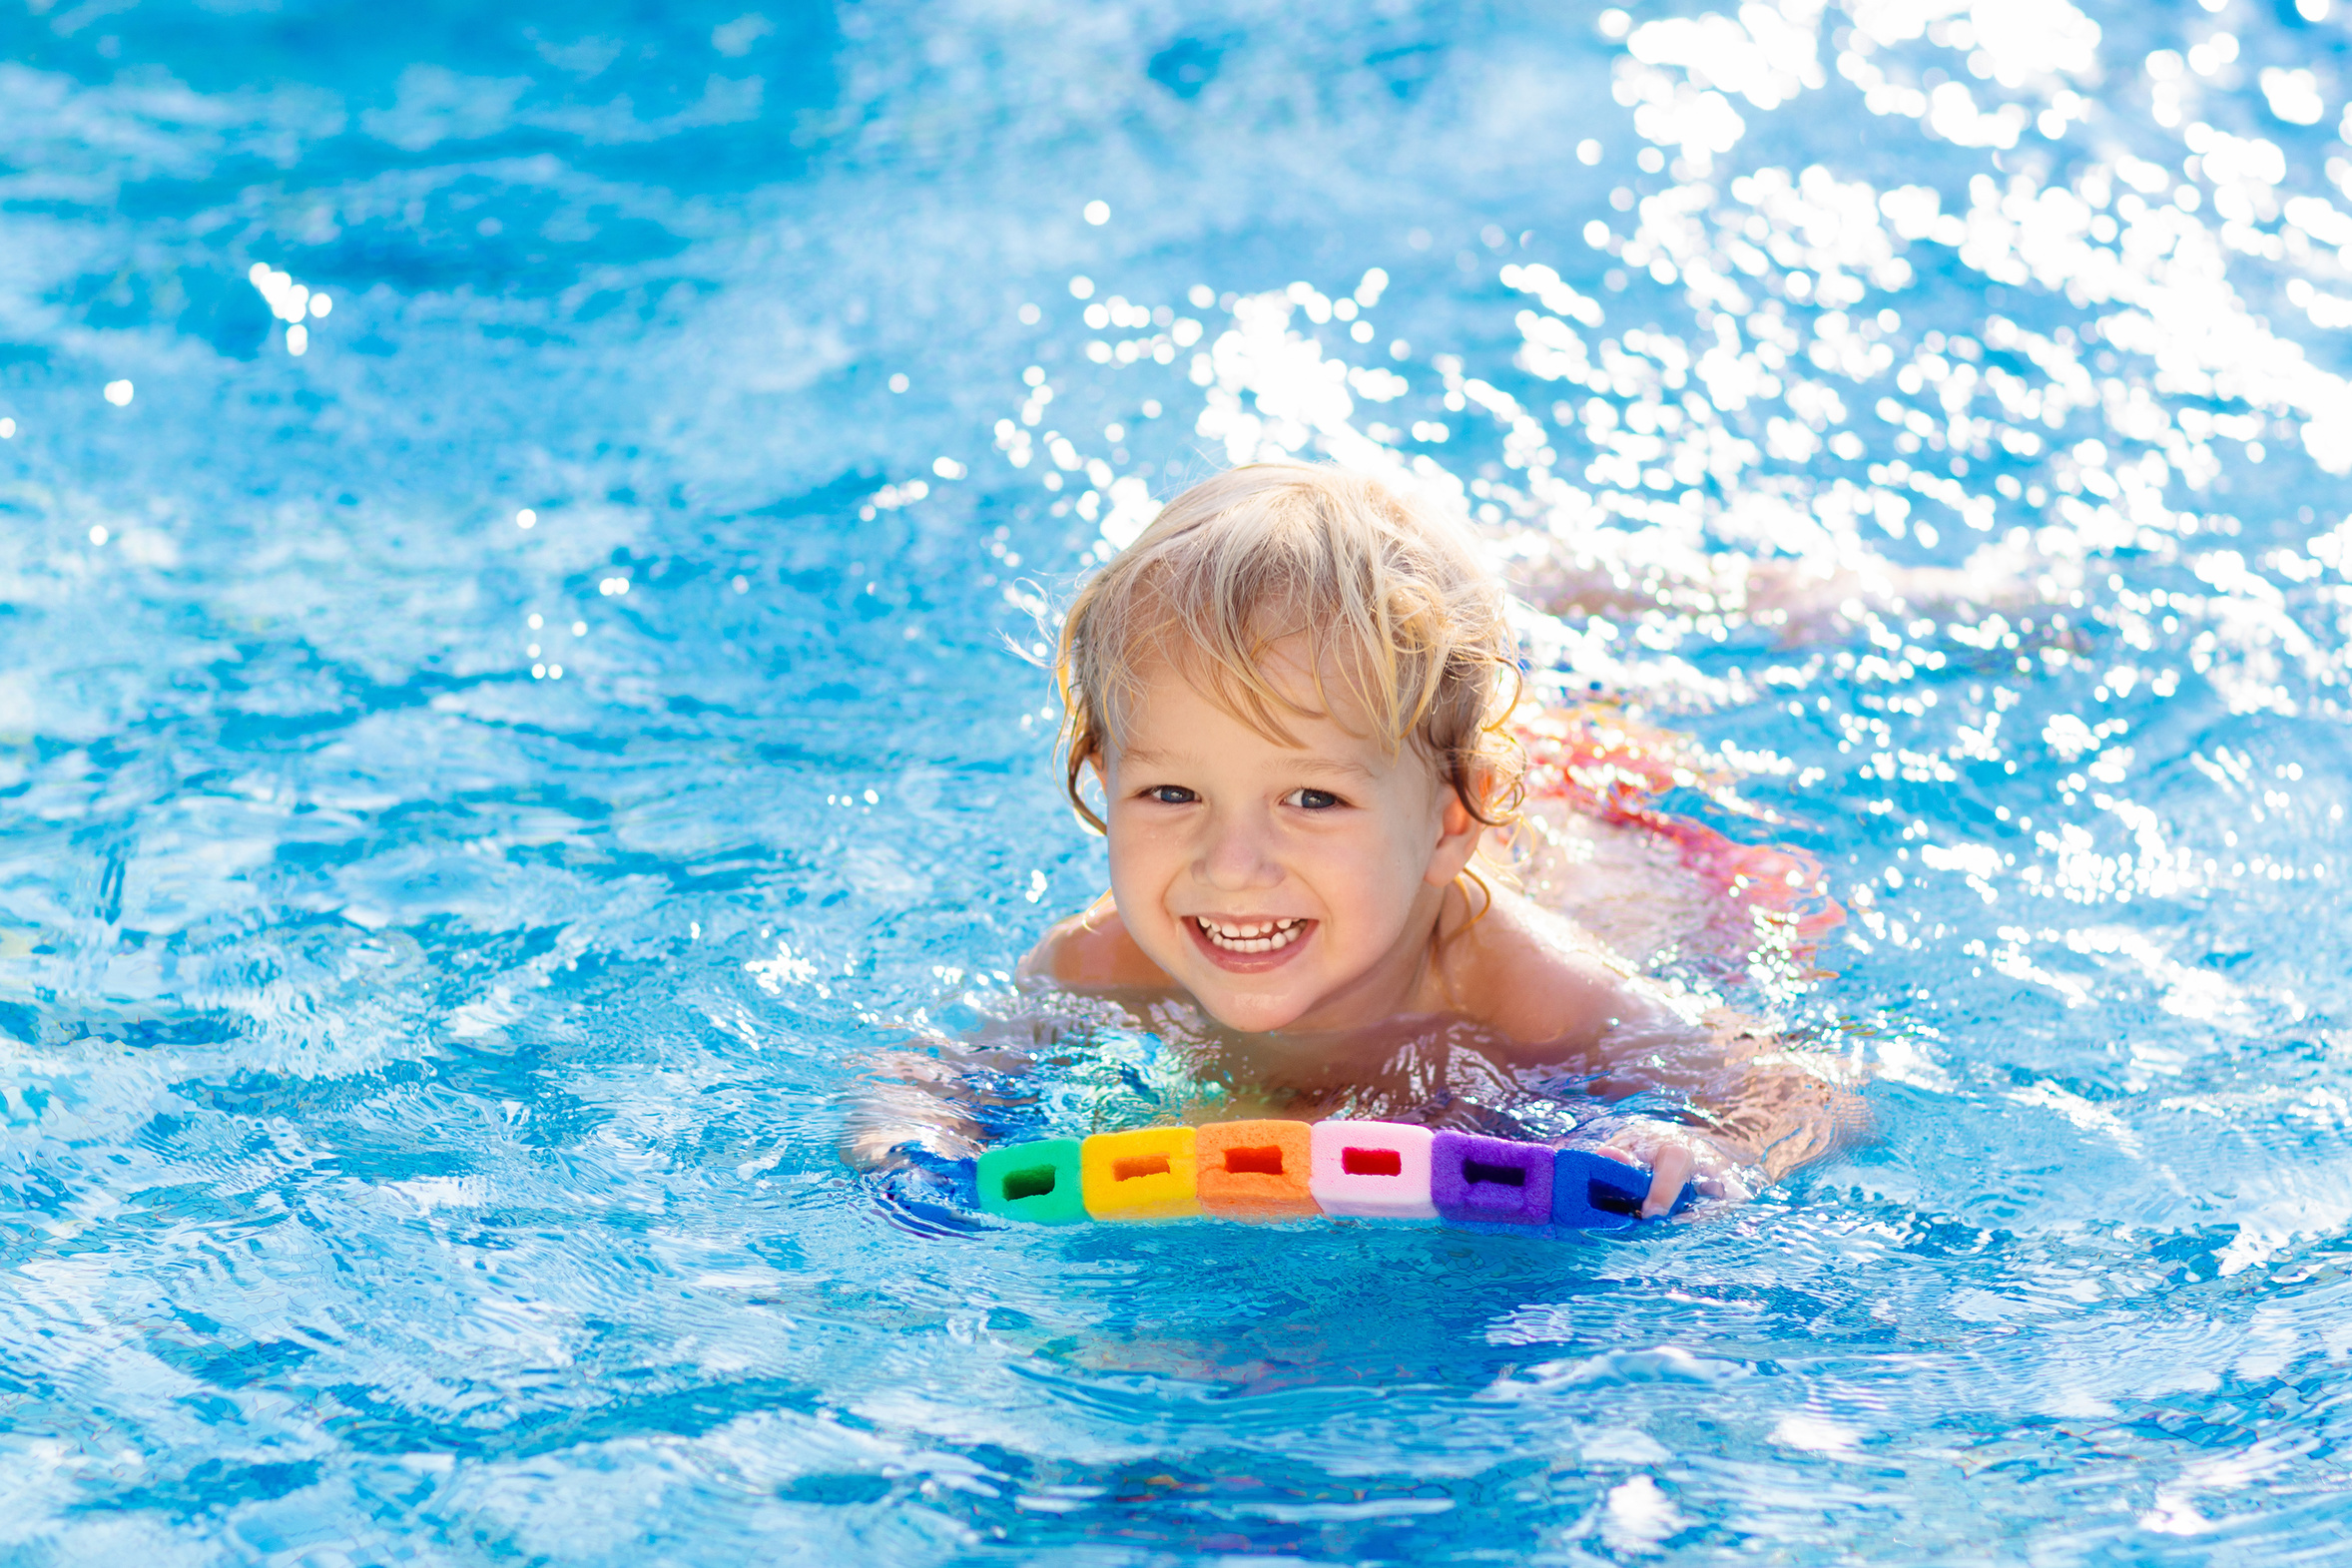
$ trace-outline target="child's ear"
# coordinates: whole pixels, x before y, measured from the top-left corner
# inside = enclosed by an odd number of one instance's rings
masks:
[[[1085,775],[1090,775],[1095,788],[1097,827],[1107,833],[1107,821],[1111,799],[1108,766],[1103,750],[1098,748],[1084,756],[1083,765]],[[1083,776],[1075,782],[1083,791]]]
[[[1477,849],[1486,825],[1471,813],[1457,791],[1449,787],[1443,798],[1440,821],[1440,837],[1434,848],[1424,879],[1433,886],[1448,886],[1469,864]]]

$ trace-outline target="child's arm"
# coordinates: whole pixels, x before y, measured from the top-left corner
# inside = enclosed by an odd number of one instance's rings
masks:
[[[975,1037],[960,1040],[932,1039],[927,1050],[904,1048],[875,1054],[867,1081],[852,1109],[842,1146],[843,1159],[857,1170],[875,1172],[907,1166],[925,1155],[944,1162],[970,1158],[982,1152],[987,1134],[976,1112],[1010,1101],[1003,1082],[1031,1072],[1036,1029],[1051,1027],[1046,1019],[1034,1017],[991,1025]],[[1088,910],[1053,926],[1023,960],[1017,972],[1021,979],[1043,978],[1070,989],[1152,989],[1169,987],[1170,979],[1131,941],[1107,897]]]
[[[851,1110],[841,1149],[843,1160],[857,1171],[876,1173],[908,1165],[915,1150],[944,1162],[975,1157],[982,1151],[983,1130],[969,1108],[979,1066],[963,1048],[942,1043],[934,1055],[904,1049],[875,1053],[870,1071]]]
[[[957,1040],[935,1035],[874,1054],[847,1118],[839,1152],[846,1164],[863,1173],[921,1175],[921,1167],[976,1158],[989,1142],[985,1113],[1021,1098],[1017,1083],[1033,1070],[1038,1029],[1051,1027],[1044,1019],[1025,1016],[984,1025],[977,1034]],[[1167,984],[1166,977],[1137,950],[1105,902],[1054,927],[1020,963],[1020,978],[1042,977],[1070,987]]]
[[[1669,1211],[1687,1180],[1712,1196],[1744,1198],[1800,1168],[1869,1136],[1873,1118],[1835,1059],[1794,1048],[1757,1021],[1720,1011],[1707,1017],[1704,1030],[1670,1039],[1634,1037],[1610,1042],[1611,1068],[1639,1080],[1637,1087],[1678,1093],[1702,1125],[1691,1127],[1634,1116],[1609,1129],[1602,1151],[1649,1167],[1654,1174],[1643,1217]]]
[[[1466,1000],[1485,999],[1463,1012],[1521,1041],[1539,1042],[1529,1053],[1546,1060],[1583,1060],[1606,1070],[1610,1097],[1660,1091],[1680,1098],[1701,1125],[1682,1126],[1632,1116],[1609,1127],[1603,1150],[1653,1171],[1644,1217],[1670,1210],[1688,1180],[1711,1196],[1742,1198],[1867,1133],[1871,1118],[1832,1059],[1796,1050],[1757,1021],[1727,1012],[1700,1015],[1685,999],[1636,973],[1556,916],[1505,890],[1485,920],[1467,929],[1451,983]]]

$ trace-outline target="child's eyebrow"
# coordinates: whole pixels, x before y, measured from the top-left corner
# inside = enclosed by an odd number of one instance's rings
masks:
[[[1375,775],[1371,769],[1360,762],[1309,756],[1294,765],[1295,771],[1314,775],[1346,777],[1369,783],[1374,781]]]
[[[1370,783],[1377,779],[1372,769],[1361,762],[1304,754],[1288,766],[1292,772],[1328,777],[1342,777]],[[1128,748],[1121,752],[1120,761],[1125,767],[1157,770],[1178,766],[1178,760],[1159,750]]]

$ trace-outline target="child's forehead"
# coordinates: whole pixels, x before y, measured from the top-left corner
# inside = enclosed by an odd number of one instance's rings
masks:
[[[1149,723],[1154,714],[1182,713],[1205,705],[1253,730],[1264,730],[1268,720],[1282,733],[1299,726],[1331,726],[1352,736],[1374,737],[1379,727],[1369,722],[1370,708],[1342,671],[1342,661],[1318,657],[1302,635],[1271,644],[1243,671],[1204,656],[1180,658],[1155,656],[1135,666],[1123,717],[1125,729]]]
[[[1319,713],[1332,703],[1343,706],[1378,683],[1381,662],[1376,653],[1339,627],[1314,628],[1287,621],[1285,629],[1254,628],[1248,638],[1224,647],[1186,636],[1183,626],[1166,628],[1157,636],[1130,649],[1124,661],[1137,688],[1180,684],[1217,701],[1221,693],[1244,685],[1264,688],[1301,713]]]
[[[1313,684],[1283,694],[1290,700],[1276,711],[1253,714],[1246,710],[1244,695],[1235,691],[1217,692],[1206,678],[1188,679],[1164,665],[1154,679],[1140,682],[1104,741],[1113,761],[1124,768],[1241,763],[1304,775],[1311,773],[1365,780],[1389,776],[1413,748],[1390,744],[1364,716],[1361,706],[1338,687],[1327,689],[1333,712],[1318,705]]]

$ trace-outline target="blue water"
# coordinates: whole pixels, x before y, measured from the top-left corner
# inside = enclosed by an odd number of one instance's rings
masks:
[[[2352,1096],[2345,883],[2352,233],[2344,5],[1997,5],[1665,6],[1627,18],[1552,6],[1026,4],[346,6],[34,0],[0,23],[0,1017],[7,1206],[0,1250],[0,1559],[28,1563],[1406,1562],[2156,1562],[2345,1560]],[[1031,614],[1185,479],[1269,449],[1399,464],[1462,494],[1526,587],[1544,661],[1727,754],[1854,913],[1810,974],[1651,955],[1869,1079],[1878,1136],[1726,1213],[1594,1243],[1345,1229],[980,1230],[836,1158],[877,1053],[939,1033],[1046,1040],[1058,1015],[1006,979],[1035,933],[1102,886],[1102,852],[1057,807]],[[1047,1125],[1188,1094],[1170,1042],[1082,1018],[990,1114]],[[1863,584],[1777,626],[1704,586],[1732,554],[1780,555]],[[1867,589],[1873,572],[1960,567],[1977,606]],[[1666,601],[1564,595],[1598,569]]]

